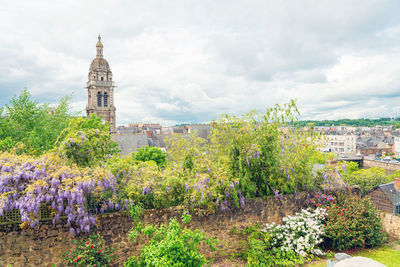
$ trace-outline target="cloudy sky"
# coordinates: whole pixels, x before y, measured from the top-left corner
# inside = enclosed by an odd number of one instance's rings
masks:
[[[118,125],[134,122],[160,122],[165,125],[180,123],[207,122],[223,113],[240,114],[255,109],[261,111],[276,103],[282,104],[296,98],[303,119],[325,119],[400,116],[400,1],[346,0],[239,1],[231,0],[174,0],[166,1],[138,0],[112,1],[0,0],[0,107],[7,103],[11,97],[26,87],[39,102],[55,103],[63,96],[72,94],[72,108],[77,111],[84,111],[88,94],[85,88],[90,61],[95,57],[95,47],[98,33],[102,36],[105,57],[110,64],[116,84],[115,97]]]

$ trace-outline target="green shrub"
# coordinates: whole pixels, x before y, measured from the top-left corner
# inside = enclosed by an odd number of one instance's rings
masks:
[[[118,154],[113,154],[106,162],[105,167],[112,172],[115,177],[116,177],[118,184],[123,183],[124,185],[128,182],[130,177],[132,177],[133,171],[135,170],[137,163],[131,156],[122,156]]]
[[[94,266],[99,267],[104,266],[108,266],[112,260],[116,258],[113,254],[114,249],[111,247],[106,247],[104,250],[102,244],[103,240],[98,234],[89,236],[87,240],[83,240],[79,241],[77,240],[73,240],[76,248],[70,249],[63,254],[63,260],[69,262],[67,263],[73,266]]]
[[[204,233],[199,232],[198,230],[192,231],[186,228],[182,229],[176,218],[172,218],[170,221],[168,226],[164,225],[157,227],[151,225],[144,227],[140,227],[139,231],[135,230],[138,235],[144,235],[151,240],[141,249],[140,257],[131,257],[124,264],[125,267],[145,266],[202,266],[208,263],[208,260],[199,251],[200,245],[203,243],[207,244],[211,249],[215,249],[215,240],[206,237]],[[190,215],[184,215],[182,220],[186,223],[190,222]]]
[[[162,208],[179,205],[184,202],[186,190],[185,189],[185,179],[178,174],[180,173],[170,168],[161,171],[154,161],[149,161],[147,162],[138,162],[138,164],[131,167],[132,176],[127,184],[123,189],[126,193],[127,197],[136,203],[140,203],[145,208]]]
[[[359,170],[359,167],[357,162],[347,161],[341,161],[337,163],[338,168],[337,168],[340,175],[341,176],[347,176],[351,175],[355,172]]]
[[[136,151],[138,152],[132,153],[132,157],[134,160],[146,162],[147,161],[155,161],[159,167],[165,167],[167,160],[168,155],[167,153],[162,151],[160,148],[156,147],[143,146]]]
[[[371,247],[380,245],[384,239],[384,235],[382,231],[382,226],[379,215],[374,206],[374,205],[367,197],[361,198],[354,196],[346,195],[348,196],[340,196],[337,203],[333,203],[331,206],[327,207],[328,213],[326,217],[326,224],[325,239],[328,245],[335,249],[344,250],[355,247]]]
[[[91,114],[89,118],[75,118],[71,120],[67,128],[62,131],[58,139],[57,144],[59,144],[58,153],[65,159],[70,162],[82,167],[89,167],[102,164],[105,162],[106,158],[118,152],[117,143],[111,139],[110,128],[108,123],[103,124],[101,118],[95,114]]]
[[[342,180],[348,185],[357,185],[361,188],[361,193],[364,194],[371,190],[378,185],[387,183],[392,181],[391,177],[386,176],[384,169],[376,167],[366,169],[360,169],[351,173],[342,176]]]

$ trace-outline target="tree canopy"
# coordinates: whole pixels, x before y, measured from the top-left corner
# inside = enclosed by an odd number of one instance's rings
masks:
[[[69,97],[62,98],[57,106],[52,108],[47,104],[40,104],[32,98],[31,94],[26,89],[18,95],[15,95],[7,105],[0,109],[0,150],[4,151],[8,151],[14,148],[18,154],[24,153],[31,155],[39,155],[53,148],[56,140],[60,133],[68,124],[71,114],[69,111]]]

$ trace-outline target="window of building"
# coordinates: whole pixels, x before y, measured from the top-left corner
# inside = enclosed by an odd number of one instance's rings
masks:
[[[104,96],[104,107],[107,107],[108,105],[108,95],[105,91]]]
[[[102,102],[101,98],[102,98],[101,92],[98,92],[97,97],[97,104],[100,108],[101,106],[101,102]]]
[[[101,77],[101,81],[104,81],[104,79],[105,78]]]

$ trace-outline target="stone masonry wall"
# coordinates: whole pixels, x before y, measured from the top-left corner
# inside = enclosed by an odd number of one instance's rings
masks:
[[[247,201],[245,209],[238,209],[234,207],[227,211],[218,211],[212,215],[194,216],[190,227],[195,228],[219,239],[218,251],[214,252],[203,250],[205,254],[217,260],[243,251],[244,238],[232,229],[240,230],[256,223],[262,225],[266,223],[281,223],[283,217],[294,214],[307,206],[311,196],[306,193],[301,193],[294,196],[286,196],[281,199],[271,198],[267,200],[263,199],[255,199]],[[61,224],[55,226],[43,224],[35,229],[7,231],[0,232],[0,266],[6,266],[10,264],[14,266],[50,266],[54,264],[58,266],[65,266],[61,259],[61,254],[72,247],[72,237],[68,235],[68,229]],[[111,213],[97,216],[97,232],[104,238],[106,245],[110,245],[116,249],[115,254],[119,256],[113,266],[123,266],[123,262],[129,257],[138,254],[139,247],[128,242],[128,232],[132,225],[132,221],[128,216],[121,213]],[[143,215],[142,223],[167,223],[171,217],[180,217],[183,210],[181,206],[160,210],[146,210]]]
[[[400,239],[400,216],[389,213],[381,212],[380,215],[384,230],[386,232],[392,237],[398,239]]]
[[[386,162],[374,160],[365,159],[364,157],[363,162],[363,167],[366,168],[377,167],[382,168],[389,171],[393,171],[400,170],[400,164]]]

